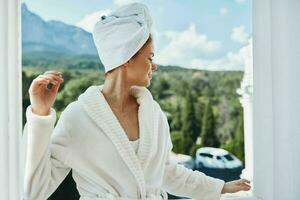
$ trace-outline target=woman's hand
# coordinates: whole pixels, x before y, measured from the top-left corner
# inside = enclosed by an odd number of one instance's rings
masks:
[[[237,180],[225,183],[222,190],[221,194],[228,193],[234,193],[240,191],[249,191],[251,188],[250,183],[251,182],[245,179],[240,179],[238,180]]]
[[[57,71],[46,71],[44,74],[40,75],[32,81],[32,82],[29,89],[29,94],[32,110],[32,112],[38,115],[48,115],[50,110],[54,103],[56,98],[56,95],[61,83],[64,81],[62,77],[62,73]],[[48,88],[48,83],[52,83],[52,87]]]

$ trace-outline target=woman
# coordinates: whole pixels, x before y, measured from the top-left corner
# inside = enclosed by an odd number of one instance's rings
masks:
[[[24,133],[27,137],[27,151],[24,182],[24,198],[37,200],[49,197],[72,169],[72,175],[77,185],[81,200],[120,199],[132,200],[137,199],[150,200],[167,199],[166,191],[176,195],[192,197],[196,199],[214,200],[220,198],[221,193],[234,192],[250,189],[249,182],[243,179],[227,183],[221,180],[209,177],[200,172],[187,169],[171,160],[169,155],[172,147],[167,119],[147,88],[150,84],[152,72],[156,69],[156,65],[152,63],[153,51],[153,44],[151,34],[151,27],[152,21],[146,6],[139,3],[133,3],[121,7],[108,16],[104,16],[95,26],[93,37],[101,60],[105,68],[105,81],[103,85],[90,87],[75,101],[69,104],[63,112],[56,126],[54,127],[56,117],[55,110],[51,108],[55,101],[57,92],[63,80],[61,72],[48,71],[34,79],[29,90],[31,104],[26,111],[27,122],[24,129]],[[50,89],[46,86],[50,83],[54,86]]]

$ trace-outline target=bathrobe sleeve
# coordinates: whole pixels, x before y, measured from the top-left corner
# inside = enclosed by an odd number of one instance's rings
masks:
[[[161,111],[162,115],[161,122],[161,126],[163,126],[164,133],[167,138],[167,145],[168,150],[164,174],[163,183],[163,188],[168,192],[175,195],[189,197],[199,200],[219,200],[221,196],[221,191],[223,187],[225,182],[222,180],[207,176],[203,173],[198,171],[194,171],[183,166],[179,164],[175,161],[170,158],[170,154],[173,146],[171,140],[168,122],[166,117]]]
[[[67,125],[64,120],[63,113],[54,130],[54,126],[56,119],[56,112],[52,107],[50,114],[46,116],[40,116],[33,113],[30,105],[26,110],[27,123],[25,125],[23,132],[23,143],[25,143],[25,163],[24,176],[23,199],[38,200],[47,199],[57,188],[71,170],[66,164],[67,160],[71,153],[69,148],[71,139],[69,135]]]

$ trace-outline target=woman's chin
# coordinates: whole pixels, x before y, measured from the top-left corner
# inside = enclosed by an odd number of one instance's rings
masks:
[[[147,86],[146,87],[150,86],[152,78],[153,77],[147,79]]]
[[[144,82],[146,83],[141,86],[145,87],[149,87],[151,83],[151,81],[149,79],[148,82]]]
[[[150,79],[149,81],[144,83],[145,84],[141,84],[141,86],[145,87],[149,87],[151,83]]]
[[[151,83],[151,78],[148,78],[142,82],[137,83],[134,85],[144,87],[149,87]]]
[[[149,83],[144,87],[149,87],[151,84],[150,80]]]

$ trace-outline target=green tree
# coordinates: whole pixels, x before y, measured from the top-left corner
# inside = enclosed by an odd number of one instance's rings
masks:
[[[174,113],[172,118],[171,127],[172,130],[177,131],[181,130],[182,126],[182,111],[181,106],[178,102],[177,105],[176,105]]]
[[[166,98],[168,95],[167,91],[170,89],[170,85],[168,81],[163,77],[155,77],[155,79],[150,87],[151,92],[153,92],[153,95],[155,99],[160,100]]]
[[[22,72],[22,95],[23,99],[22,104],[23,104],[22,106],[23,110],[22,115],[22,123],[24,127],[26,120],[26,108],[30,105],[30,101],[28,92],[30,85],[30,84],[33,79],[33,77],[29,77],[23,70]]]
[[[175,153],[184,153],[183,145],[184,143],[183,136],[181,132],[179,131],[172,131],[171,134],[171,136],[173,147],[172,151]]]
[[[183,120],[182,131],[184,139],[184,152],[185,154],[189,154],[190,152],[190,150],[196,141],[199,135],[199,131],[197,125],[197,119],[195,115],[195,111],[193,102],[194,102],[192,95],[189,91],[188,91],[184,101],[184,105]]]
[[[208,103],[206,105],[203,118],[201,135],[201,139],[203,146],[215,147],[219,147],[220,143],[217,138],[216,134],[215,125],[215,118],[213,113],[212,106],[210,101],[208,101]]]
[[[233,147],[233,153],[240,159],[244,162],[244,125],[243,114],[240,114],[235,133],[234,138]]]
[[[233,136],[232,140],[231,140],[225,144],[220,147],[230,152],[236,156],[244,163],[245,163],[244,154],[244,127],[243,118],[243,114],[240,114],[238,118],[238,123],[237,121],[236,129]]]

